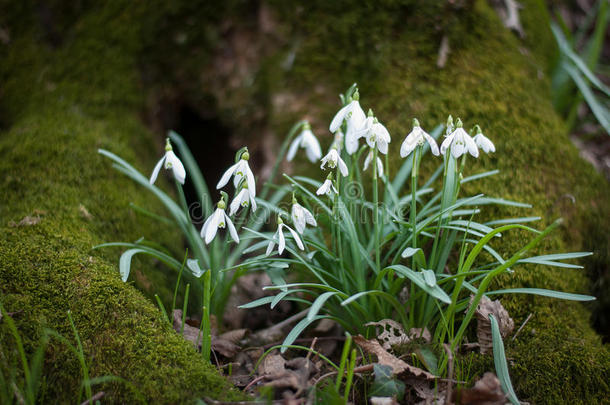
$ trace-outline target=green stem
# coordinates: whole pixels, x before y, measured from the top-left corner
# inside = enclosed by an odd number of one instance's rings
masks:
[[[211,342],[211,332],[210,313],[211,271],[208,269],[203,275],[203,287],[202,306],[203,312],[201,324],[202,338],[202,355],[206,361],[210,362]]]
[[[376,260],[376,271],[378,274],[381,270],[380,265],[380,245],[379,224],[378,189],[378,175],[377,164],[378,152],[375,144],[374,151],[373,162],[372,162],[374,171],[373,178],[373,195],[375,215],[374,227],[375,229],[375,238]]]

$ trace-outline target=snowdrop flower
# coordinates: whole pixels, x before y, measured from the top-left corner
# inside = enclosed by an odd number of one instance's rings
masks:
[[[308,158],[311,162],[315,162],[321,158],[322,154],[321,149],[317,139],[311,130],[311,126],[307,121],[303,125],[303,129],[301,133],[294,139],[289,148],[287,155],[287,160],[290,161],[295,157],[297,150],[300,146],[306,150],[306,154]]]
[[[446,137],[441,146],[440,152],[444,155],[449,147],[452,154],[456,159],[468,152],[474,157],[477,158],[479,154],[477,146],[475,142],[462,127],[462,121],[458,118],[455,129],[451,134]]]
[[[232,216],[238,211],[240,207],[247,207],[251,204],[253,213],[257,209],[257,205],[254,197],[250,193],[247,184],[244,184],[241,190],[234,198],[230,205],[230,210],[229,215]]]
[[[166,144],[165,148],[166,152],[164,156],[159,160],[155,167],[149,180],[150,184],[154,184],[157,178],[162,165],[167,170],[171,169],[174,176],[176,180],[184,185],[186,173],[184,167],[182,163],[174,153],[170,142],[169,138],[166,138]]]
[[[208,245],[214,238],[219,228],[224,228],[228,226],[230,234],[233,239],[236,243],[239,243],[239,237],[235,228],[232,222],[225,212],[226,205],[225,198],[226,193],[223,193],[223,198],[217,203],[217,208],[213,214],[208,217],[203,226],[201,232],[201,236]]]
[[[484,136],[479,126],[475,125],[477,132],[473,139],[476,145],[484,151],[485,153],[494,152],[496,151],[494,145],[488,138]]]
[[[249,194],[250,194],[253,199],[255,195],[255,183],[254,176],[248,164],[249,157],[250,157],[249,153],[247,149],[242,154],[240,160],[225,171],[217,185],[217,189],[224,187],[233,175],[234,177],[234,186],[237,188],[241,180],[245,178]]]
[[[348,174],[348,170],[347,166],[338,153],[337,149],[334,148],[329,151],[327,155],[322,158],[322,162],[320,167],[325,170],[325,166],[327,163],[329,168],[334,169],[338,166],[341,173],[345,178]]]
[[[365,137],[367,144],[372,148],[377,147],[380,153],[387,154],[388,149],[388,145],[391,141],[390,135],[384,125],[379,122],[377,118],[373,116],[373,112],[369,108],[368,116],[366,119],[362,129],[356,133],[360,136]]]
[[[366,171],[370,164],[374,156],[374,153],[372,149],[368,154],[366,158],[364,163],[363,170]],[[383,165],[382,161],[378,156],[376,161],[377,167],[377,172],[379,177],[383,177]]]
[[[306,224],[310,224],[312,226],[317,226],[317,223],[313,215],[310,211],[303,207],[298,203],[296,199],[293,194],[291,216],[296,229],[301,235],[306,228]]]
[[[357,131],[359,131],[364,123],[366,118],[365,114],[359,103],[359,93],[357,89],[351,97],[351,101],[337,112],[332,121],[329,127],[330,133],[335,133],[341,126],[344,120],[346,121],[347,125],[345,142],[346,146],[346,150],[350,155],[357,151],[358,147],[358,140]]]
[[[418,146],[424,145],[424,141],[428,143],[430,147],[431,151],[435,156],[439,156],[439,150],[437,145],[434,139],[420,127],[417,119],[413,119],[413,130],[409,133],[404,141],[401,146],[400,151],[400,156],[404,158],[408,156]]]
[[[286,245],[283,230],[284,227],[289,230],[299,249],[304,250],[304,246],[298,234],[291,228],[287,225],[284,224],[282,218],[278,214],[278,228],[272,239],[269,243],[266,252],[266,256],[270,255],[273,250],[275,246],[275,241],[277,237],[278,243],[278,253],[282,254]]]
[[[322,185],[316,192],[317,195],[321,195],[325,194],[330,195],[331,190],[337,194],[338,194],[338,192],[332,182],[332,173],[330,173],[325,181]]]

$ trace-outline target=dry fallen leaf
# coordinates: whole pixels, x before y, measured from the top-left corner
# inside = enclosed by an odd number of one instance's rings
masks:
[[[420,377],[431,380],[435,378],[435,376],[428,372],[419,368],[410,365],[391,354],[384,349],[376,339],[367,340],[360,335],[353,337],[354,342],[364,349],[366,351],[377,356],[379,365],[380,364],[391,366],[395,375],[402,375]]]
[[[17,223],[13,222],[15,221],[10,221],[8,225],[11,227],[15,227],[32,226],[37,224],[41,221],[41,217],[38,215],[34,216],[27,216]]]
[[[384,319],[378,322],[370,322],[364,325],[367,326],[375,326],[376,328],[377,340],[381,341],[383,349],[389,350],[395,345],[408,343],[410,339],[406,334],[401,324],[391,319]]]
[[[483,377],[476,382],[473,388],[469,389],[465,389],[460,392],[454,392],[452,399],[457,405],[504,405],[508,403],[505,395],[501,388],[500,382],[493,372],[486,372]]]
[[[502,337],[505,338],[514,328],[514,322],[510,317],[507,311],[501,304],[499,300],[491,301],[488,297],[483,296],[476,310],[475,314],[477,318],[477,336],[480,348],[480,352],[484,354],[492,351],[492,341],[491,324],[489,320],[489,314],[493,314],[496,319],[497,319]],[[471,303],[473,298],[471,296]]]

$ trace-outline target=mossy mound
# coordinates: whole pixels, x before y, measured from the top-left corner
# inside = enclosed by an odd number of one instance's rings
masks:
[[[1,46],[3,91],[1,98],[4,130],[0,139],[2,201],[0,205],[0,298],[6,311],[12,312],[28,352],[34,352],[44,328],[52,328],[74,343],[66,312],[70,310],[83,343],[92,377],[110,375],[122,377],[128,384],[113,382],[94,387],[105,392],[104,403],[183,403],[205,396],[230,399],[244,398],[230,384],[163,320],[158,309],[129,283],[123,283],[118,276],[116,252],[91,251],[93,245],[114,240],[134,240],[144,235],[166,243],[178,236],[134,214],[127,206],[131,202],[147,207],[160,208],[130,181],[111,169],[110,162],[96,153],[98,148],[113,150],[146,171],[153,166],[156,153],[152,135],[143,127],[138,115],[143,98],[138,83],[135,55],[146,29],[138,22],[154,23],[154,19],[135,6],[128,7],[123,3],[98,10],[94,8],[74,22],[67,13],[56,24],[73,24],[60,45],[49,40],[45,25],[37,18],[38,6],[24,2],[3,5],[2,25],[10,34],[10,44]],[[61,343],[53,338],[46,351],[42,384],[43,400],[55,403],[73,403],[78,397],[82,375],[77,358]],[[5,373],[16,355],[14,341],[3,322],[0,326],[0,344],[5,361],[0,366]]]
[[[393,165],[398,163],[398,147],[415,115],[426,129],[444,121],[448,113],[462,117],[468,127],[478,122],[499,150],[472,163],[472,173],[498,167],[502,173],[466,189],[469,194],[479,192],[534,204],[527,212],[509,209],[486,211],[489,216],[542,216],[541,226],[562,215],[566,225],[540,247],[539,252],[594,249],[600,267],[608,267],[608,239],[605,230],[610,229],[610,192],[604,180],[577,155],[551,105],[547,75],[554,48],[543,3],[535,0],[524,1],[521,16],[527,37],[522,41],[503,28],[498,17],[485,1],[428,2],[402,1],[365,2],[269,1],[255,5],[233,2],[199,7],[191,2],[130,2],[117,0],[103,4],[79,2],[69,6],[52,2],[42,10],[32,2],[7,3],[1,24],[11,35],[10,45],[0,48],[3,62],[0,72],[5,84],[0,102],[5,130],[0,141],[1,179],[5,192],[1,207],[0,283],[8,311],[25,309],[19,324],[33,346],[41,326],[50,326],[69,336],[64,311],[72,309],[96,374],[120,374],[136,384],[148,400],[175,402],[226,387],[162,321],[153,306],[116,276],[116,257],[90,253],[90,247],[100,242],[163,234],[154,225],[138,220],[124,208],[129,201],[151,204],[94,153],[99,146],[118,152],[139,168],[152,167],[152,136],[140,125],[139,114],[158,94],[172,93],[203,114],[215,114],[242,139],[253,143],[253,131],[283,134],[293,122],[304,117],[312,119],[315,132],[330,143],[326,128],[338,103],[336,95],[355,81],[359,82],[363,107],[371,107],[392,133]],[[610,394],[607,379],[610,355],[589,325],[590,310],[581,304],[528,296],[502,298],[518,325],[531,313],[535,314],[515,342],[507,345],[513,380],[520,398],[537,403],[602,403]],[[583,272],[526,266],[500,281],[498,285],[538,287],[586,293],[590,283]],[[67,364],[49,374],[58,399],[72,398],[79,381],[78,365],[57,345],[48,364]],[[446,34],[452,49],[445,69],[436,68],[437,49]],[[523,245],[522,234],[506,235],[498,250],[507,255]],[[44,212],[36,226],[8,227],[34,212]],[[131,401],[133,392],[115,385],[112,399]],[[140,75],[143,71],[147,89],[141,88]],[[82,215],[81,203],[93,217]],[[53,24],[43,16],[54,15]]]

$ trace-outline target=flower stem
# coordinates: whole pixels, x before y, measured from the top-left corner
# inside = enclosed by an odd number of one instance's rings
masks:
[[[381,270],[380,265],[380,245],[379,222],[378,192],[378,176],[377,163],[378,153],[376,144],[374,148],[373,167],[374,171],[373,178],[373,194],[375,217],[374,225],[375,227],[375,237],[376,259],[376,271],[378,274]]]
[[[211,330],[210,307],[211,279],[211,270],[208,269],[202,276],[203,287],[202,306],[203,311],[201,324],[202,340],[202,350],[201,348],[202,355],[206,361],[210,362],[211,342]]]

